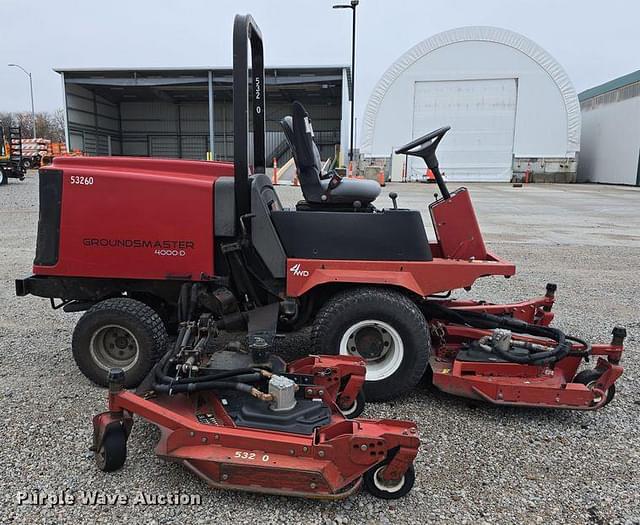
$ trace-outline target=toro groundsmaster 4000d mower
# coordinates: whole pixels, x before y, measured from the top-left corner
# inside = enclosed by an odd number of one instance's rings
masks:
[[[292,115],[280,122],[295,159],[303,198],[294,209],[284,209],[265,171],[265,109],[261,43],[255,31],[250,32],[254,49],[251,88],[254,156],[248,160],[247,58],[237,39],[247,35],[238,29],[234,59],[234,163],[114,157],[57,158],[40,172],[40,216],[33,276],[16,281],[18,295],[32,294],[50,298],[53,306],[71,312],[86,311],[75,327],[72,346],[74,357],[85,376],[105,386],[107,372],[115,366],[125,370],[125,387],[137,386],[165,352],[167,334],[177,332],[179,295],[184,285],[198,284],[198,306],[216,317],[277,304],[278,330],[312,326],[311,354],[354,356],[366,362],[366,400],[387,400],[412,390],[425,374],[432,375],[434,385],[446,392],[496,403],[558,408],[595,409],[611,400],[620,369],[624,329],[616,328],[610,345],[592,345],[551,327],[555,287],[549,284],[543,297],[505,305],[449,299],[451,291],[470,287],[481,276],[513,276],[516,266],[487,251],[468,191],[462,187],[450,193],[439,171],[436,150],[449,128],[439,129],[409,143],[398,152],[423,158],[436,179],[441,196],[429,206],[436,238],[430,243],[419,211],[399,208],[394,193],[390,209],[375,207],[381,188],[375,181],[341,178],[336,172],[323,172],[310,118],[302,105],[294,102]],[[596,355],[595,367],[578,373],[580,363]]]

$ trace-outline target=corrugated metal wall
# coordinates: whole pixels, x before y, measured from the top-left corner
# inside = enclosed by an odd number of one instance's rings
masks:
[[[66,90],[69,134],[72,149],[78,149],[89,155],[108,155],[147,156],[194,159],[206,159],[209,148],[208,102],[178,102],[170,100],[168,96],[161,97],[150,88],[144,97],[150,101],[123,100],[118,104],[112,103],[95,94],[91,89],[71,82],[66,82]],[[298,98],[307,108],[312,117],[317,141],[323,159],[333,157],[340,142],[342,113],[341,98],[334,100],[329,99],[321,93],[311,90]],[[278,86],[268,85],[267,90],[267,109],[266,152],[269,163],[274,156],[281,165],[291,157],[279,124],[282,117],[291,112],[291,101],[283,102]],[[217,98],[214,92],[214,153],[217,160],[233,160],[233,112],[232,103],[228,92]],[[191,87],[202,91],[202,97],[206,99],[207,85],[199,85]],[[273,102],[269,102],[270,92],[276,95]]]
[[[118,106],[110,102],[91,91],[81,86],[69,84],[66,88],[70,149],[83,151],[86,155],[122,155],[119,126],[120,119]]]
[[[582,115],[582,146],[578,171],[578,181],[583,182],[636,185],[640,187],[640,82],[639,82],[581,101]]]

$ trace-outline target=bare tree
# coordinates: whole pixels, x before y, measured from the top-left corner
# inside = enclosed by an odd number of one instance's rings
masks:
[[[36,128],[38,138],[48,139],[54,142],[62,142],[65,140],[64,125],[64,110],[58,109],[53,112],[40,112],[35,114]],[[0,123],[7,133],[10,126],[20,126],[22,138],[32,138],[33,120],[32,116],[30,112],[0,112]]]
[[[50,113],[52,129],[51,132],[52,135],[51,140],[55,142],[65,142],[65,117],[63,108],[59,108],[51,114]]]

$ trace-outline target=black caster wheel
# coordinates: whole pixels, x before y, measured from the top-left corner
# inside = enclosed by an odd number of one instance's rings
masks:
[[[95,453],[95,459],[98,467],[105,472],[112,472],[118,470],[124,465],[126,458],[126,437],[124,428],[119,427],[108,430],[99,449]]]
[[[363,479],[363,483],[366,490],[375,497],[388,500],[401,498],[410,492],[415,482],[415,471],[413,465],[410,466],[402,477],[402,478],[396,481],[385,481],[380,476],[388,464],[389,460],[375,466],[364,474]]]
[[[357,396],[355,400],[351,406],[345,409],[342,408],[338,405],[341,414],[347,419],[354,419],[360,416],[364,410],[366,405],[364,393],[363,391],[360,391]]]
[[[576,375],[573,381],[584,385],[592,390],[603,373],[603,370],[594,369],[589,370],[583,370]],[[607,391],[606,391],[604,396],[595,396],[591,406],[598,406],[604,407],[612,401],[615,395],[615,385],[611,385]]]

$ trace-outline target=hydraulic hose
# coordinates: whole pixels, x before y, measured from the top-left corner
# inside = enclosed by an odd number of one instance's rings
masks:
[[[156,372],[156,380],[160,383],[169,384],[185,384],[209,382],[240,376],[247,376],[243,379],[253,380],[257,381],[262,377],[259,372],[252,368],[243,368],[237,369],[194,377],[177,379],[168,375],[165,367],[161,369],[159,367]]]
[[[161,393],[187,393],[217,389],[234,389],[246,393],[251,394],[253,390],[252,386],[248,384],[228,381],[210,381],[206,382],[181,384],[166,384],[154,385],[154,391]]]
[[[496,354],[508,361],[523,364],[543,364],[556,362],[570,354],[571,350],[571,341],[577,342],[585,347],[585,350],[578,355],[584,355],[590,351],[590,346],[583,341],[571,336],[567,336],[561,331],[555,328],[531,324],[517,319],[493,315],[487,313],[452,309],[429,301],[426,305],[426,311],[434,318],[483,329],[507,329],[513,332],[551,339],[557,343],[555,347],[549,351],[533,352],[526,356],[513,354],[495,346],[491,348]]]

